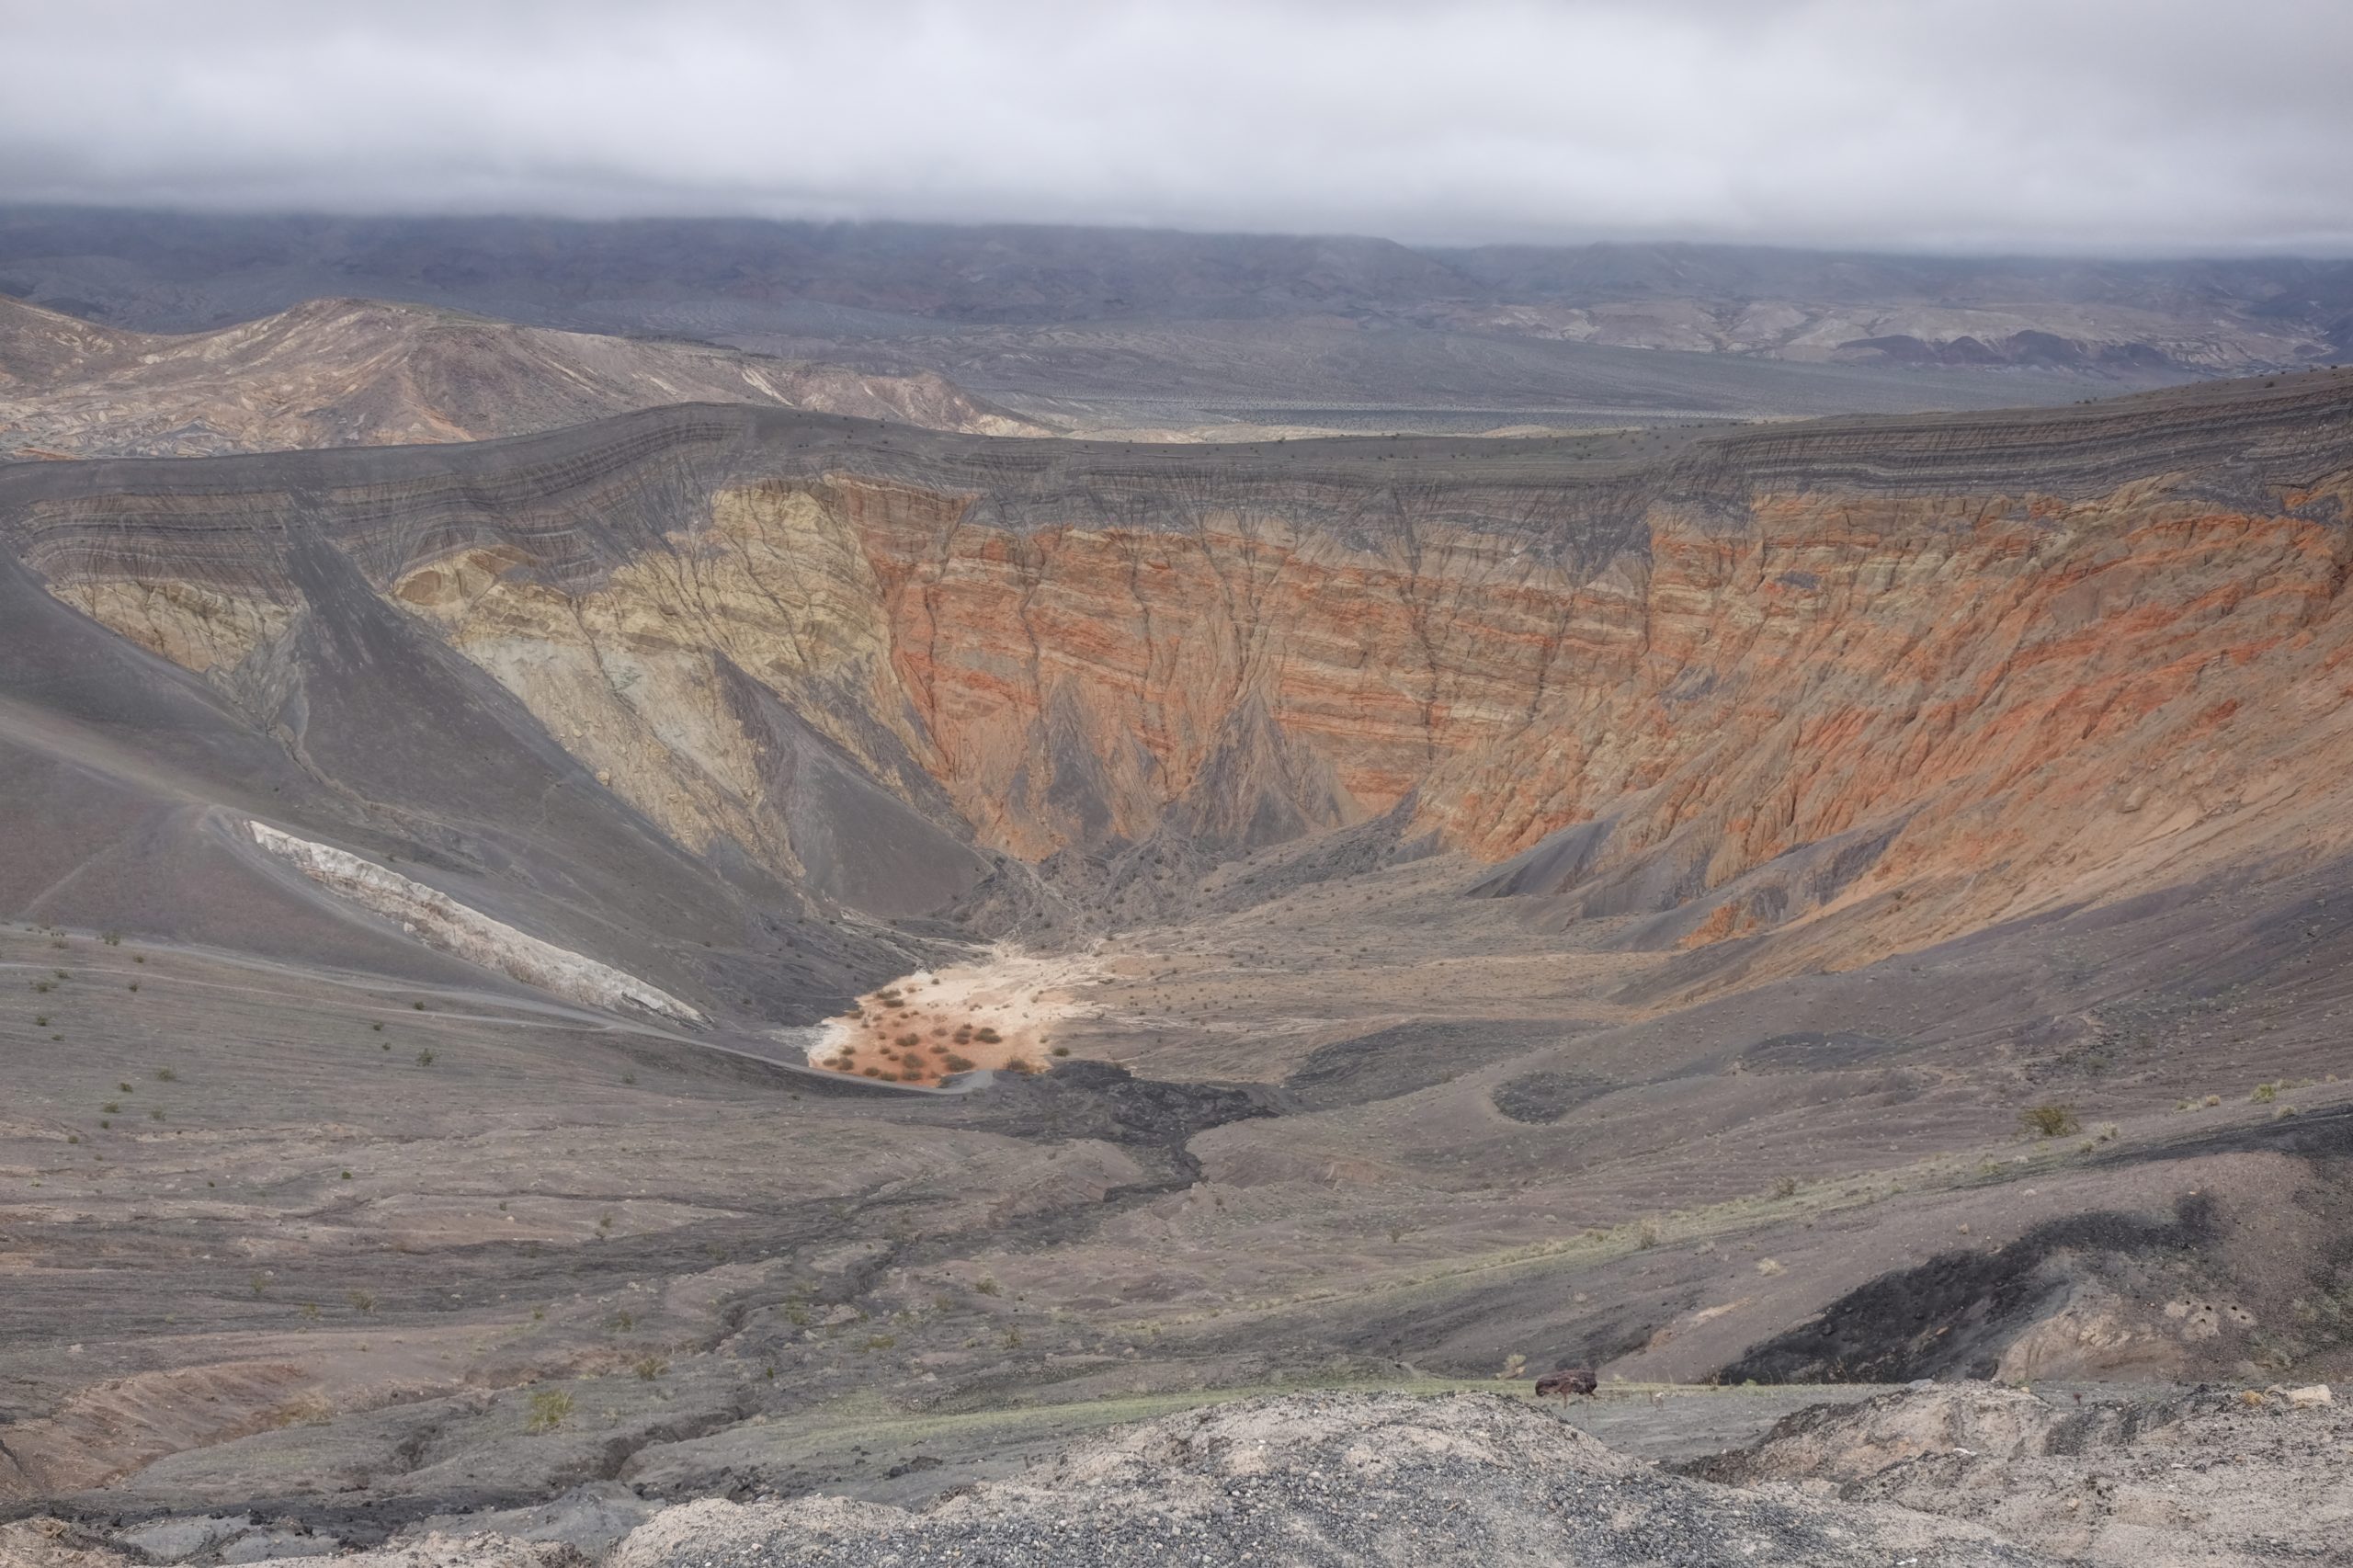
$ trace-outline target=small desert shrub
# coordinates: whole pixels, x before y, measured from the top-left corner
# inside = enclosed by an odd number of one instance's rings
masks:
[[[1785,1272],[1785,1266],[1775,1259],[1768,1257],[1758,1260],[1755,1267],[1757,1273],[1766,1276],[1775,1276]]]
[[[975,1031],[975,1039],[982,1044],[996,1044],[1002,1042],[1002,1036],[995,1028],[983,1027]]]
[[[1058,1058],[1068,1058],[1071,1054],[1070,1047],[1058,1045],[1051,1049],[1051,1054]]]
[[[951,1074],[970,1072],[975,1065],[972,1061],[960,1055],[950,1053],[944,1058],[942,1064],[945,1071]]]
[[[2020,1111],[2020,1124],[2026,1131],[2042,1138],[2059,1137],[2080,1131],[2080,1121],[2071,1107],[2056,1103],[2046,1103]]]
[[[919,1045],[921,1041],[920,1035],[909,1033],[897,1037],[893,1043],[899,1048],[904,1049]]]
[[[600,1232],[609,1233],[613,1228],[615,1221],[614,1214],[607,1210],[599,1216],[597,1228]]]
[[[1773,1188],[1773,1196],[1778,1199],[1785,1199],[1794,1197],[1798,1189],[1799,1183],[1795,1177],[1785,1175],[1776,1179]]]
[[[122,939],[121,933],[118,930],[109,929],[102,934],[101,939],[107,945],[112,947],[119,947]]]
[[[982,1295],[993,1297],[999,1295],[1001,1288],[993,1278],[984,1277],[974,1283],[973,1290]]]
[[[352,1307],[357,1311],[363,1313],[372,1313],[377,1301],[371,1293],[363,1290],[356,1290],[347,1293],[347,1300]]]
[[[176,1082],[177,1076],[175,1069],[168,1067],[156,1069],[154,1075],[157,1081],[166,1083]]]
[[[1645,1217],[1636,1225],[1634,1236],[1635,1246],[1642,1249],[1654,1248],[1660,1244],[1662,1238],[1661,1227],[1656,1220]]]
[[[895,1336],[888,1335],[877,1335],[869,1337],[865,1342],[863,1348],[868,1351],[886,1350],[894,1347],[896,1343]]]
[[[426,1004],[421,1000],[416,1000],[412,1003],[413,1010],[422,1011],[426,1011]]]
[[[384,1028],[384,1024],[381,1021],[371,1024],[371,1030],[375,1032],[381,1032]]]
[[[2256,1085],[2251,1092],[2249,1097],[2251,1102],[2260,1104],[2268,1104],[2276,1099],[2279,1086],[2272,1083],[2263,1083]]]
[[[37,1028],[48,1028],[50,1021],[50,1017],[46,1014],[36,1014],[34,1021]]]
[[[436,1053],[428,1048],[420,1051],[417,1054],[415,1059],[420,1066],[430,1066],[436,1058]]]
[[[532,1393],[529,1402],[529,1415],[525,1423],[525,1431],[531,1433],[550,1433],[557,1431],[573,1412],[574,1403],[570,1395],[559,1389]]]
[[[2209,1108],[2219,1108],[2222,1102],[2222,1097],[2215,1094],[2209,1094],[2202,1101],[2203,1106]]]
[[[652,1381],[658,1380],[668,1369],[668,1363],[662,1358],[651,1354],[638,1359],[631,1368],[640,1381]]]

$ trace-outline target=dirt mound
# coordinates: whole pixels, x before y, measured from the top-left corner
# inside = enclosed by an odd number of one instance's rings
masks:
[[[2037,1562],[1972,1527],[1879,1507],[1827,1507],[1800,1495],[1770,1498],[1663,1475],[1516,1400],[1480,1394],[1437,1398],[1321,1394],[1259,1399],[1168,1418],[1076,1446],[1006,1482],[965,1488],[924,1513],[826,1496],[757,1507],[709,1500],[665,1512],[631,1536],[612,1560],[617,1568],[676,1568],[703,1562],[845,1564],[957,1560],[1100,1564],[1200,1561],[1339,1564],[1429,1562],[1629,1564],[1663,1562],[1882,1563],[1898,1555],[1923,1565]]]
[[[1775,1480],[1824,1479],[1843,1483],[1869,1480],[1894,1465],[1930,1454],[2010,1459],[2046,1452],[2053,1429],[2071,1419],[2064,1412],[2027,1391],[1969,1383],[1887,1394],[1850,1406],[1818,1405],[1786,1417],[1755,1446],[1693,1465],[1692,1472],[1732,1483]],[[2112,1408],[2102,1406],[2097,1415],[2111,1417]]]
[[[2023,1546],[2080,1561],[2156,1568],[2180,1564],[2343,1561],[2345,1525],[2353,1499],[2342,1460],[2353,1440],[2353,1418],[2313,1392],[2245,1391],[2080,1406],[2020,1391],[1972,1386],[1894,1393],[1847,1407],[1821,1407],[1789,1417],[1751,1448],[1688,1467],[1691,1472],[1778,1494],[1882,1504],[1986,1524]]]

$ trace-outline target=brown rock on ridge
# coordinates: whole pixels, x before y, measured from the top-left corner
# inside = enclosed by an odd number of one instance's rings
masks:
[[[880,375],[683,342],[652,341],[527,327],[424,305],[322,299],[256,321],[182,337],[111,329],[0,296],[0,455],[62,457],[197,455],[326,446],[463,441],[542,430],[668,402],[715,401],[773,404],[986,434],[1045,434],[1042,426],[972,398],[937,374]]]
[[[517,696],[585,767],[690,849],[730,845],[784,874],[813,872],[772,777],[776,724],[806,725],[859,773],[953,833],[1026,858],[1172,831],[1226,854],[1405,811],[1414,831],[1508,866],[1491,892],[1568,896],[1567,913],[1668,915],[1655,939],[1699,944],[1865,904],[1870,927],[1783,947],[1783,963],[1855,962],[2063,901],[2115,895],[2269,854],[2343,849],[2346,507],[2353,499],[2353,375],[2318,373],[2026,414],[1838,422],[1697,439],[1660,459],[1582,460],[1572,442],[1350,441],[1164,450],[976,441],[752,410],[678,409],[460,453],[310,453],[203,466],[17,468],[0,493],[6,526],[56,595],[254,704],[312,602],[272,540],[293,520],[356,562],[374,587]]]

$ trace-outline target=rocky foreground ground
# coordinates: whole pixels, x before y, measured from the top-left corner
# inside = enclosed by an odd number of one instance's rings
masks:
[[[1915,1568],[2077,1563],[2169,1568],[2177,1564],[2353,1562],[2353,1416],[2323,1389],[2207,1392],[2090,1404],[1989,1385],[1936,1385],[1799,1412],[1747,1448],[1662,1467],[1608,1448],[1552,1410],[1503,1394],[1289,1394],[1211,1406],[1085,1439],[1008,1479],[960,1486],[913,1508],[821,1494],[752,1505],[709,1499],[660,1508],[616,1540],[628,1517],[578,1503],[506,1518],[490,1534],[428,1528],[354,1555],[328,1532],[296,1533],[247,1518],[149,1521],[118,1531],[40,1518],[0,1527],[0,1562],[10,1568],[123,1568],[145,1563],[222,1564],[330,1554],[354,1568],[767,1568],[771,1565],[1271,1563],[1275,1564],[1912,1564]]]

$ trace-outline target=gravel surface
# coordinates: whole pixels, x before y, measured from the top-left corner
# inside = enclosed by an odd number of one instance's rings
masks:
[[[707,1501],[667,1511],[631,1536],[614,1558],[616,1568],[767,1568],[770,1565],[1056,1564],[1508,1564],[1914,1563],[1926,1568],[2055,1562],[2001,1542],[1973,1525],[1870,1504],[1824,1504],[1802,1495],[1774,1496],[1676,1477],[1620,1455],[1527,1403],[1501,1397],[1313,1394],[1256,1400],[1175,1416],[1082,1444],[1011,1481],[972,1486],[920,1513],[827,1496],[763,1506]]]

